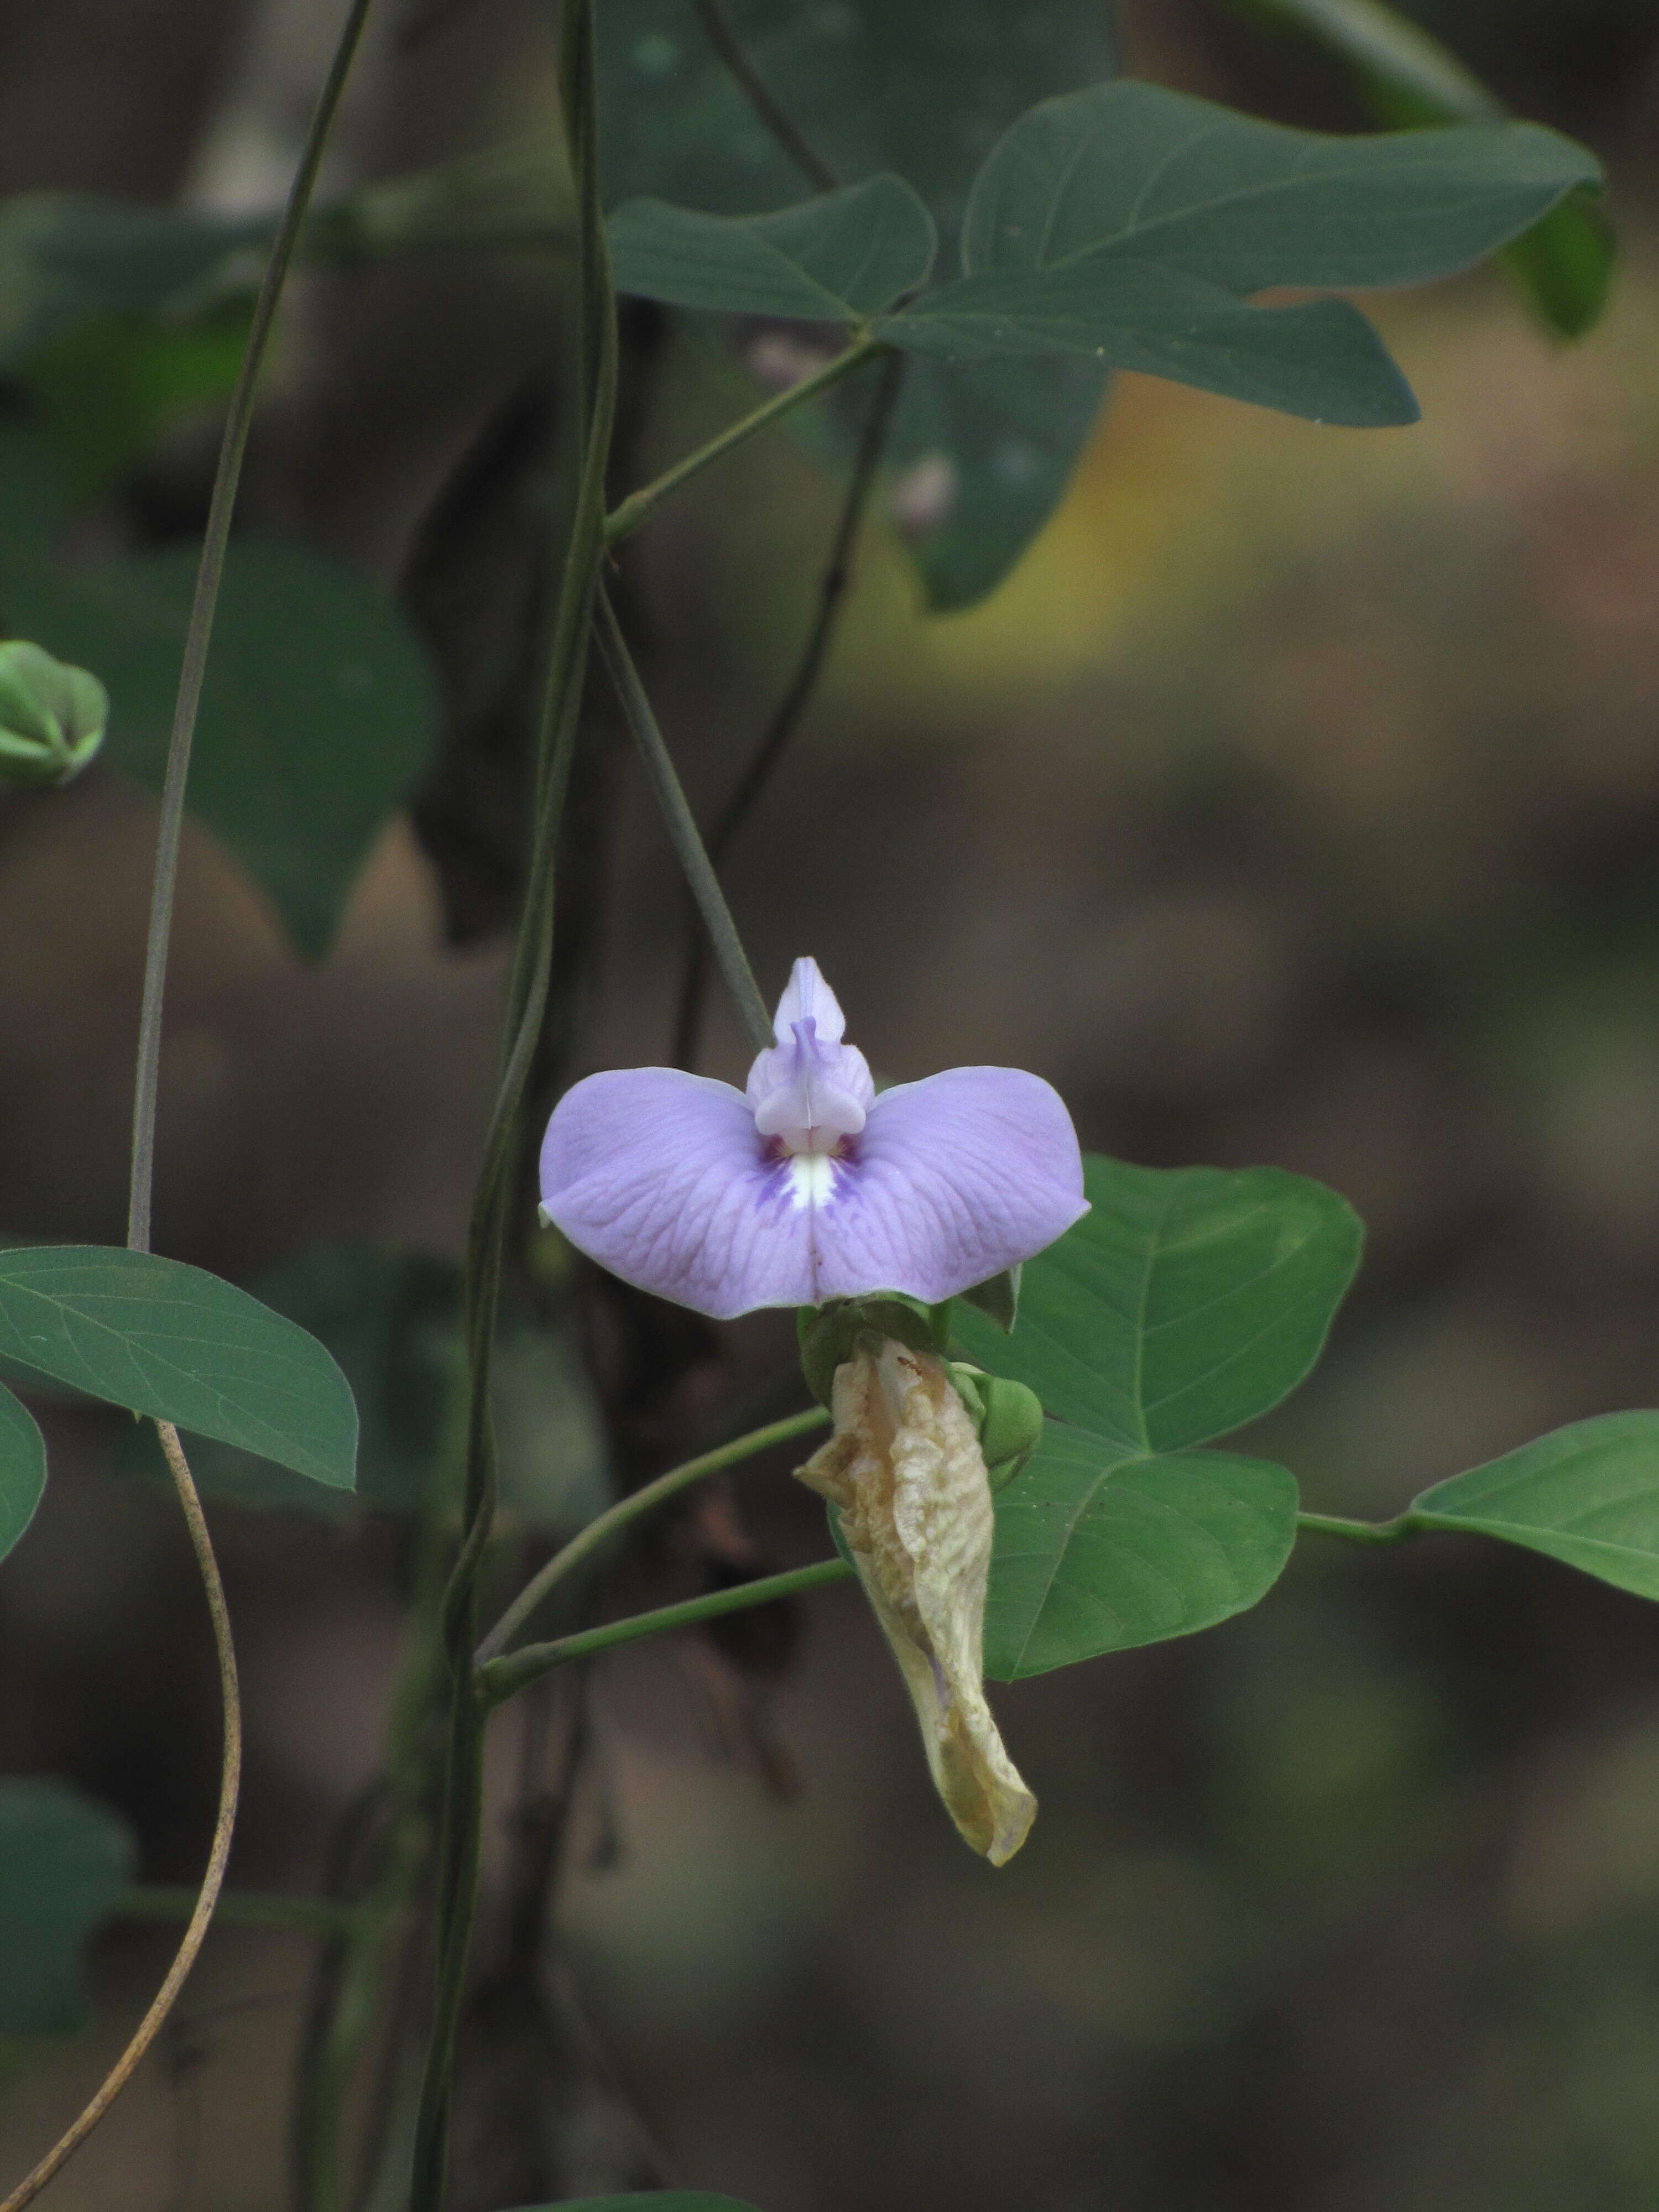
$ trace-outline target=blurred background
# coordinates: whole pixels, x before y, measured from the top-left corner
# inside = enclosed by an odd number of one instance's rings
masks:
[[[1412,8],[1517,109],[1587,137],[1609,161],[1623,262],[1607,319],[1574,349],[1547,337],[1494,271],[1371,304],[1425,410],[1409,432],[1334,432],[1123,377],[1060,507],[1012,577],[966,612],[925,613],[905,546],[926,488],[895,472],[878,487],[843,626],[817,700],[726,869],[764,989],[812,951],[879,1075],[1002,1060],[1050,1078],[1090,1146],[1153,1165],[1275,1164],[1331,1182],[1369,1224],[1368,1260],[1319,1374],[1247,1443],[1293,1467],[1313,1509],[1386,1517],[1422,1487],[1562,1421],[1655,1399],[1659,1308],[1659,288],[1652,210],[1659,14],[1646,0],[1422,0]],[[1002,1690],[997,1711],[1043,1813],[1022,1856],[994,1874],[963,1852],[933,1798],[896,1672],[852,1595],[608,1659],[581,1687],[500,1719],[479,1989],[466,2032],[458,2212],[663,2182],[724,2190],[772,2212],[1646,2212],[1659,2169],[1659,1617],[1538,1557],[1452,1537],[1373,1555],[1309,1539],[1261,1608],[1213,1632]],[[249,463],[247,520],[364,565],[401,595],[438,661],[448,718],[440,761],[374,846],[327,959],[301,963],[253,883],[205,829],[188,833],[164,1068],[156,1243],[349,1327],[362,1271],[398,1263],[444,1305],[487,1107],[519,822],[512,750],[457,674],[496,648],[526,592],[488,453],[535,436],[533,393],[555,354],[557,285],[533,258],[443,252],[299,281]],[[134,1825],[148,1881],[195,1880],[210,1825],[217,1743],[210,1649],[178,1514],[115,1418],[50,1407],[48,1499],[0,1576],[0,1772],[64,1776]],[[118,1240],[153,801],[103,769],[62,794],[0,799],[0,1224],[9,1240]],[[3,0],[0,193],[67,189],[236,211],[278,197],[337,24],[323,0]],[[214,1507],[246,1681],[251,1762],[233,1882],[292,1892],[349,1881],[341,1822],[378,1772],[411,1569],[404,1523],[377,1503],[322,1517],[228,1469]],[[665,725],[702,817],[719,809],[787,678],[811,611],[840,494],[804,449],[779,434],[706,473],[628,552],[621,577]],[[527,1320],[508,1360],[526,1546],[789,1387],[787,1316],[715,1331],[610,1294],[555,1251],[526,1250]],[[57,2212],[272,2212],[287,2203],[291,2075],[315,1987],[313,1938],[231,1926],[215,1932],[164,2051],[45,2200]],[[332,181],[355,186],[514,138],[552,107],[550,26],[528,0],[386,4],[349,97]],[[601,708],[586,802],[614,811],[558,1018],[562,1075],[668,1057],[687,928],[665,842]],[[1304,125],[1364,126],[1340,71],[1206,0],[1128,0],[1121,34],[1129,70]],[[100,1939],[84,2034],[0,2043],[0,2147],[20,2174],[100,2078],[165,1966],[173,1931],[123,1925]],[[616,1577],[617,1607],[823,1555],[822,1510],[775,1462],[703,1495]],[[692,335],[635,321],[629,444],[640,481],[732,412],[731,372]],[[86,548],[167,546],[199,527],[217,431],[212,406],[183,410],[82,530]],[[713,1003],[702,1066],[742,1080],[738,1025]],[[426,1385],[404,1376],[373,1415],[388,1437]]]

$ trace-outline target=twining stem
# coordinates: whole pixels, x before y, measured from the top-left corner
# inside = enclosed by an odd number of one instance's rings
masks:
[[[146,953],[134,1097],[127,1246],[141,1252],[149,1248],[156,1113],[163,1001],[186,781],[216,603],[222,581],[234,503],[260,376],[279,301],[305,221],[325,144],[373,0],[353,0],[319,100],[254,305],[249,334],[223,432],[185,641],[162,791]]]
[[[713,47],[781,149],[813,185],[823,192],[835,190],[837,181],[834,172],[823,161],[756,70],[719,0],[694,0],[694,5]]]
[[[560,13],[558,76],[566,142],[575,190],[578,240],[577,283],[570,321],[579,441],[577,492],[556,608],[538,746],[529,866],[507,990],[502,1071],[474,1202],[464,1291],[469,1395],[462,1540],[442,1603],[442,1632],[451,1698],[436,1886],[437,1961],[432,2022],[416,2126],[410,2212],[441,2212],[446,2195],[453,2064],[477,1888],[483,1813],[483,1711],[474,1683],[478,1577],[493,1524],[497,1474],[489,1378],[507,1224],[514,1194],[519,1116],[544,1010],[552,957],[555,856],[577,727],[588,638],[604,544],[604,484],[614,411],[617,374],[617,321],[597,180],[597,70],[592,0],[567,0]]]
[[[747,1433],[668,1471],[616,1503],[585,1527],[525,1585],[479,1646],[476,1656],[479,1667],[498,1656],[550,1590],[617,1532],[693,1484],[823,1425],[830,1416],[817,1406]]]
[[[1322,1534],[1366,1546],[1390,1546],[1424,1532],[1429,1525],[1407,1512],[1383,1523],[1343,1517],[1300,1512],[1297,1516],[1297,1530]]]
[[[820,368],[744,416],[661,476],[623,500],[605,520],[605,541],[612,546],[632,533],[663,499],[727,453],[810,399],[829,389],[883,349],[880,340],[862,333]]]
[[[198,1955],[212,1921],[230,1850],[241,1773],[242,1730],[235,1657],[223,1589],[199,1500],[176,1430],[171,1423],[157,1422],[158,1435],[180,1501],[208,1602],[218,1662],[223,1718],[222,1753],[218,1808],[207,1867],[185,1932],[168,1972],[130,2042],[90,2102],[31,2173],[0,2204],[0,2212],[19,2212],[38,2195],[98,2124],[125,2086],[161,2028]]]
[[[550,1642],[532,1644],[491,1661],[480,1670],[480,1692],[492,1708],[560,1665],[623,1644],[798,1595],[850,1577],[854,1571],[839,1557],[647,1612]]]
[[[848,483],[818,588],[817,612],[792,677],[729,800],[706,841],[709,861],[716,872],[766,787],[810,705],[834,638],[851,577],[854,553],[902,386],[906,356],[893,350],[884,356],[878,386],[864,423]],[[694,1068],[708,974],[707,945],[694,921],[690,932],[673,1048],[673,1062],[681,1068]]]
[[[607,595],[601,589],[595,609],[595,639],[649,775],[668,833],[712,942],[713,948],[754,1050],[763,1051],[775,1044],[772,1022],[654,716]]]

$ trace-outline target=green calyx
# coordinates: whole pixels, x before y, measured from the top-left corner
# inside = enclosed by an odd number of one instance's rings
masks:
[[[15,640],[0,643],[0,780],[27,789],[65,785],[89,764],[102,745],[108,720],[109,699],[102,684],[88,672],[61,662],[32,641]]]
[[[942,1357],[950,1337],[950,1302],[933,1307],[899,1293],[883,1293],[854,1298],[830,1300],[820,1307],[798,1309],[798,1331],[803,1371],[810,1389],[821,1404],[830,1407],[836,1369],[854,1357],[860,1340],[896,1340],[915,1351]]]
[[[992,1490],[998,1491],[1012,1480],[1033,1455],[1041,1438],[1044,1419],[1042,1405],[1034,1391],[1018,1382],[996,1376],[964,1363],[949,1362],[950,1376],[975,1424]]]

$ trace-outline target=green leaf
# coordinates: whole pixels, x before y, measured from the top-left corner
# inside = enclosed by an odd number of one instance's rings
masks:
[[[938,240],[927,207],[900,178],[887,174],[763,216],[722,216],[645,199],[630,200],[611,215],[607,224],[617,289],[690,307],[738,313],[845,322],[862,319],[923,283],[930,274]]]
[[[1417,420],[1419,410],[1409,388],[1370,324],[1347,302],[1330,300],[1269,310],[1249,306],[1218,285],[1155,263],[1081,261],[1050,270],[968,277],[931,295],[908,312],[877,319],[872,328],[889,343],[945,361],[974,361],[988,356],[1073,353],[1321,422],[1354,427],[1395,426]]]
[[[518,2212],[757,2212],[748,2203],[721,2195],[697,2191],[667,2191],[629,2193],[577,2200],[560,2200],[558,2203],[520,2208]]]
[[[437,698],[428,665],[413,633],[374,580],[333,559],[297,546],[243,539],[230,547],[195,739],[189,798],[191,813],[221,836],[268,892],[301,951],[315,958],[327,951],[352,883],[375,834],[418,779],[436,738]],[[0,611],[9,629],[35,638],[59,657],[94,670],[109,690],[113,708],[105,758],[159,793],[197,564],[196,550],[183,547],[92,569],[70,571],[51,564],[41,547],[13,541],[0,545]]]
[[[3,1558],[24,1534],[43,1494],[46,1474],[46,1450],[40,1429],[27,1411],[10,1392],[0,1387],[0,1559]]]
[[[1362,94],[1380,122],[1398,128],[1431,127],[1459,121],[1501,119],[1504,106],[1486,85],[1425,30],[1379,0],[1234,0],[1241,13],[1302,33],[1352,67]],[[1600,319],[1608,295],[1615,256],[1612,228],[1590,194],[1580,187],[1502,251],[1501,261],[1547,325],[1568,339],[1580,337]]]
[[[1004,1334],[1011,1333],[1016,1322],[1022,1269],[1019,1262],[969,1288],[960,1294],[970,1305],[987,1316]]]
[[[972,1309],[957,1308],[953,1331],[972,1361],[1035,1389],[1048,1413],[1133,1453],[1164,1452],[1223,1435],[1272,1408],[1313,1365],[1358,1261],[1363,1230],[1344,1200],[1315,1182],[1273,1169],[1156,1170],[1090,1155],[1084,1164],[1091,1212],[1024,1270],[1018,1322],[1006,1338]]]
[[[236,302],[216,313],[180,322],[101,319],[79,323],[29,356],[15,374],[31,398],[32,415],[66,465],[70,493],[79,500],[100,494],[119,481],[153,447],[167,426],[189,410],[228,397],[236,379],[251,319],[246,303]]]
[[[331,1356],[306,1332],[233,1285],[186,1264],[114,1247],[37,1247],[0,1253],[0,1355],[92,1395],[254,1452],[334,1488],[352,1488],[358,1421],[349,1388]]]
[[[1096,0],[957,0],[949,9],[852,0],[830,7],[802,7],[797,0],[728,0],[727,15],[761,76],[839,178],[896,169],[917,189],[944,237],[955,238],[971,177],[1000,134],[1035,100],[1108,76],[1115,65],[1106,9]],[[973,605],[1005,577],[1056,506],[1097,412],[1104,374],[1091,362],[1063,358],[968,368],[913,360],[887,449],[896,477],[919,468],[945,491],[906,534],[931,605],[940,611]],[[608,203],[641,192],[732,215],[769,210],[798,198],[804,179],[772,138],[708,43],[691,0],[632,0],[599,11],[601,152]],[[791,431],[847,469],[855,451],[868,392],[852,388],[790,419]]]
[[[1659,1599],[1659,1411],[1630,1411],[1595,1417],[1572,1424],[1424,1492],[1408,1510],[1411,1524],[1482,1534],[1545,1553],[1621,1589],[1649,1599]]]
[[[1130,259],[1154,262],[1244,295],[1273,286],[1346,287],[1408,284],[1452,273],[1518,234],[1574,187],[1600,182],[1600,165],[1586,149],[1537,125],[1494,122],[1426,131],[1340,137],[1287,129],[1151,84],[1115,82],[1046,101],[1019,120],[1000,142],[975,182],[963,231],[965,273],[1046,270]]]
[[[1288,1471],[1269,1462],[1216,1453],[1129,1455],[1101,1439],[1051,1425],[1033,1461],[995,1499],[996,1534],[987,1608],[984,1669],[990,1679],[1010,1681],[1099,1655],[1203,1630],[1257,1602],[1280,1573],[1295,1541],[1297,1491]]]
[[[112,1811],[56,1779],[30,1778],[0,1781],[0,2034],[70,2033],[84,2025],[86,2017],[83,1961],[86,1946],[129,1884],[137,1854],[128,1825]]]

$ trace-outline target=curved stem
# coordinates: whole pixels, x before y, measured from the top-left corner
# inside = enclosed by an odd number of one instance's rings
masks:
[[[883,348],[880,340],[862,333],[817,371],[802,379],[740,419],[658,478],[623,499],[605,520],[605,544],[612,546],[633,532],[660,501],[714,461],[808,400],[832,386]]]
[[[476,1662],[481,1667],[498,1656],[550,1590],[619,1530],[696,1482],[824,1425],[830,1419],[825,1409],[817,1406],[744,1435],[668,1471],[616,1503],[585,1527],[526,1584],[477,1648]]]
[[[149,1250],[163,999],[187,775],[214,617],[222,575],[234,507],[264,360],[282,292],[301,235],[328,135],[373,0],[351,0],[257,296],[249,335],[223,433],[183,655],[162,792],[147,945],[135,1084],[128,1231],[129,1249]]]
[[[855,1570],[839,1557],[626,1618],[550,1642],[532,1644],[490,1662],[480,1670],[480,1692],[489,1706],[495,1706],[560,1665],[628,1643],[748,1609],[853,1577]]]
[[[783,151],[821,191],[836,190],[837,179],[760,76],[741,44],[719,0],[692,0],[712,46]]]
[[[1330,1536],[1364,1546],[1391,1546],[1423,1532],[1424,1525],[1408,1512],[1385,1522],[1372,1522],[1345,1517],[1300,1512],[1297,1516],[1297,1531]]]
[[[884,356],[876,392],[869,409],[819,586],[817,613],[793,675],[743,775],[706,842],[709,860],[717,872],[728,849],[752,811],[811,704],[838,623],[852,572],[854,552],[902,389],[907,356],[896,351]],[[687,1070],[694,1067],[708,974],[707,945],[694,921],[689,935],[673,1050],[674,1064]]]
[[[637,672],[607,595],[601,589],[595,609],[595,640],[649,774],[668,833],[709,934],[714,951],[754,1050],[763,1051],[774,1045],[773,1024]]]
[[[222,1773],[216,1823],[206,1871],[180,1945],[165,1979],[124,2052],[89,2103],[42,2160],[0,2205],[0,2212],[22,2212],[104,2118],[159,2033],[203,1946],[222,1887],[231,1844],[240,1780],[242,1746],[241,1717],[231,1628],[220,1575],[198,1498],[176,1430],[170,1422],[155,1424],[185,1516],[207,1599],[218,1661],[223,1716]]]

